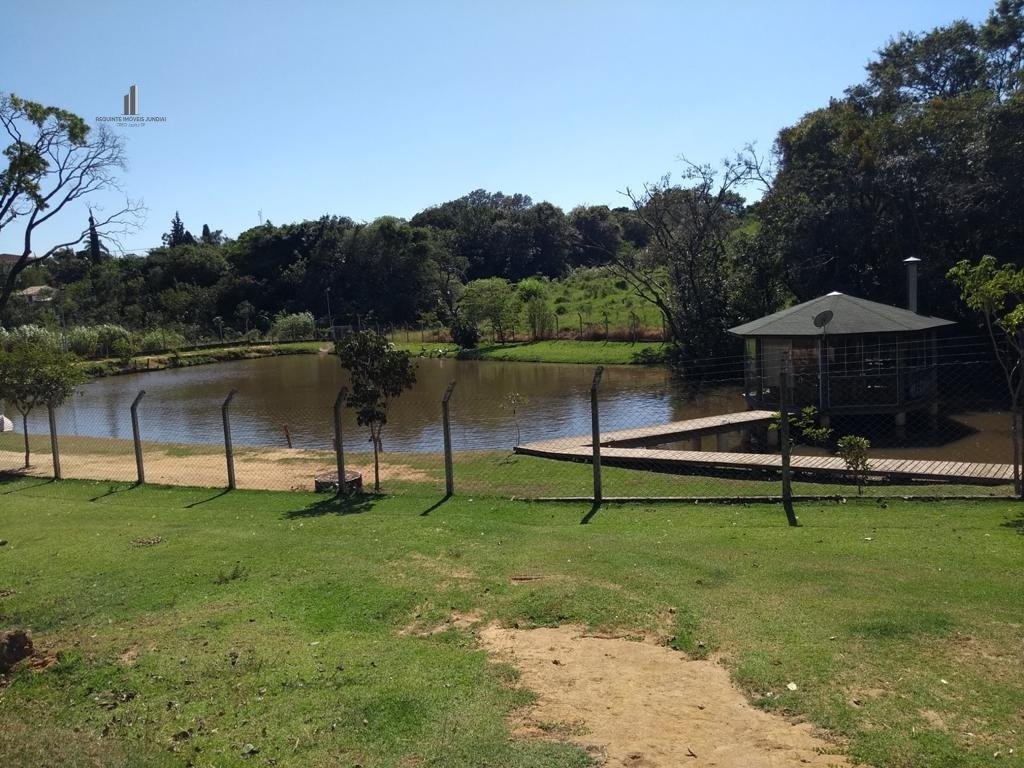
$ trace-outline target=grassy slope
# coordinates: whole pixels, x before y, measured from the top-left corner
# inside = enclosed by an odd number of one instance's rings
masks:
[[[1024,656],[1020,642],[1022,514],[1012,503],[809,506],[800,509],[805,528],[788,530],[777,507],[740,508],[609,506],[580,526],[587,508],[458,496],[438,506],[435,493],[364,502],[340,516],[331,503],[313,495],[199,490],[23,480],[0,485],[0,584],[14,593],[0,599],[1,626],[30,625],[39,645],[60,651],[60,664],[46,673],[19,672],[0,697],[0,764],[208,765],[424,765],[557,766],[585,764],[582,753],[562,745],[511,741],[502,718],[528,697],[507,687],[512,671],[488,664],[468,633],[451,630],[427,638],[398,634],[403,627],[438,625],[451,610],[480,610],[485,619],[525,625],[566,623],[652,631],[668,621],[677,646],[697,654],[720,652],[739,683],[760,705],[801,715],[847,739],[854,756],[875,766],[973,766],[993,763],[1020,766],[1020,691],[1024,685]],[[261,751],[248,761],[241,754],[248,743]],[[154,546],[134,546],[132,541],[160,536]],[[510,577],[524,574],[541,578],[519,584]]]
[[[626,342],[547,340],[547,341],[495,344],[483,343],[475,349],[460,350],[455,344],[394,341],[395,346],[415,356],[436,357],[455,357],[462,359],[553,363],[598,364],[608,365],[645,363],[659,360],[665,347],[661,342],[638,342],[634,344]]]

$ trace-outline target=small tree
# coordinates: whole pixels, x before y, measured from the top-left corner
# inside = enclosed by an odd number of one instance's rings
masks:
[[[84,377],[76,365],[74,357],[50,345],[23,342],[13,344],[5,350],[0,350],[0,394],[22,415],[25,453],[25,468],[30,467],[30,448],[28,430],[28,416],[39,404],[54,408],[65,402]]]
[[[847,468],[854,476],[858,489],[858,495],[862,494],[863,485],[866,478],[866,473],[870,466],[868,454],[871,445],[867,438],[855,435],[846,435],[838,439],[837,446],[837,455],[844,460]]]
[[[518,446],[521,441],[520,423],[518,417],[518,412],[529,400],[518,392],[510,392],[502,399],[502,408],[511,413],[515,426],[517,435],[515,445]]]
[[[1021,477],[1022,444],[1024,396],[1024,269],[1010,264],[998,265],[994,257],[986,255],[975,265],[967,260],[962,260],[948,272],[948,278],[960,289],[962,300],[973,310],[981,314],[1007,387],[1013,419],[1012,423],[1014,488],[1018,496],[1024,495],[1024,484]]]
[[[379,471],[379,454],[382,449],[382,431],[387,422],[388,411],[390,403],[416,382],[414,366],[408,354],[397,350],[382,336],[372,331],[363,331],[351,334],[338,343],[338,353],[342,364],[351,374],[351,391],[345,403],[356,410],[358,424],[369,427],[374,451],[374,480],[375,492],[380,492]]]

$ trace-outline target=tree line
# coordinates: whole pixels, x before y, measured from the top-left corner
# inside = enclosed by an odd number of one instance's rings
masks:
[[[627,192],[621,207],[581,206],[566,212],[549,202],[535,202],[527,195],[479,190],[419,212],[408,220],[386,216],[366,224],[339,215],[284,225],[262,224],[230,239],[205,224],[197,238],[175,214],[161,246],[140,257],[112,258],[102,247],[104,235],[92,220],[78,244],[7,267],[5,284],[43,282],[60,287],[59,301],[46,308],[49,322],[116,323],[137,329],[162,325],[190,335],[267,330],[279,314],[310,312],[322,323],[445,324],[469,343],[482,321],[500,329],[512,282],[524,287],[513,296],[528,313],[534,335],[543,335],[548,307],[538,277],[558,278],[576,266],[599,266],[613,272],[661,311],[678,359],[687,368],[734,348],[726,328],[835,289],[890,304],[904,303],[903,258],[923,258],[921,312],[959,319],[967,311],[947,273],[962,260],[978,261],[984,254],[1021,267],[1024,214],[1024,0],[998,0],[983,23],[959,21],[922,33],[901,33],[887,43],[867,65],[865,79],[779,132],[772,151],[762,154],[751,146],[716,166],[683,159],[681,171]],[[0,210],[21,185],[29,190],[11,210],[30,211],[50,167],[22,141],[7,149],[10,167],[0,178]],[[70,124],[69,143],[89,141],[68,115],[7,97],[0,105],[3,125],[25,119],[42,127]],[[7,325],[25,322],[36,309],[0,299],[0,318]],[[12,224],[0,214],[0,228]]]

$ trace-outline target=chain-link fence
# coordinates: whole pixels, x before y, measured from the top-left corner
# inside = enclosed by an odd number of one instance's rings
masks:
[[[960,337],[923,345],[897,341],[830,345],[825,356],[815,356],[813,346],[764,349],[703,362],[699,383],[681,381],[663,367],[613,366],[597,375],[593,367],[432,359],[418,361],[418,388],[400,397],[391,409],[376,467],[368,430],[343,406],[336,428],[335,403],[346,381],[335,358],[326,356],[269,359],[110,378],[89,383],[53,416],[59,461],[55,461],[46,409],[28,414],[29,467],[26,471],[22,415],[8,409],[15,431],[0,433],[0,471],[99,480],[250,489],[307,490],[336,481],[338,466],[361,476],[364,491],[373,491],[377,473],[383,492],[478,495],[530,498],[778,498],[782,489],[783,457],[779,410],[790,412],[792,492],[797,496],[907,495],[1008,495],[1013,489],[1011,418],[1005,384],[985,339]]]

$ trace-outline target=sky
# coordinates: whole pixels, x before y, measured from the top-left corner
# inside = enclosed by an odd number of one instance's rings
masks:
[[[147,213],[140,229],[121,238],[122,249],[139,252],[158,245],[176,210],[197,236],[205,223],[231,237],[265,220],[280,224],[336,214],[367,222],[385,214],[404,218],[477,189],[526,194],[569,210],[578,205],[626,205],[623,192],[681,170],[679,158],[715,163],[751,142],[768,153],[778,131],[864,79],[864,65],[900,31],[924,31],[962,17],[980,23],[995,0],[690,0],[461,2],[457,0],[412,1],[166,2],[52,0],[7,5],[0,57],[0,91],[71,110],[98,127],[97,117],[120,115],[129,85],[138,86],[138,114],[167,120],[113,129],[125,138],[129,166],[120,176],[121,190],[88,199],[112,212],[127,198],[143,202]],[[88,215],[84,201],[36,231],[36,253],[80,230]],[[22,231],[11,227],[0,232],[0,252],[20,252]]]

